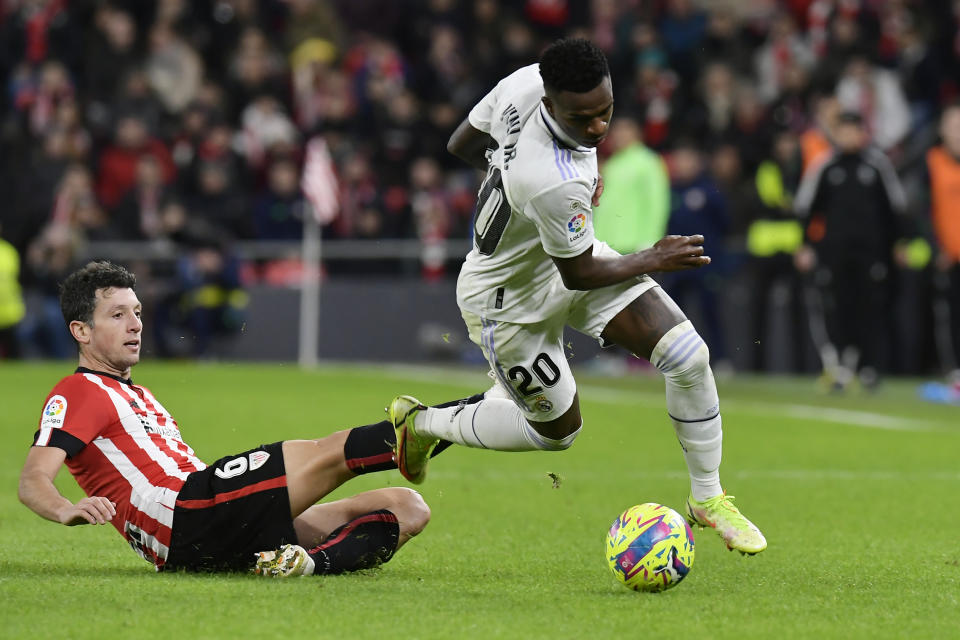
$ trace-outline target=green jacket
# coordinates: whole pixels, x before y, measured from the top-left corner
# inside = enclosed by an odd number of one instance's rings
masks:
[[[625,148],[612,155],[602,167],[601,172],[604,182],[604,189],[599,206],[594,209],[594,225],[596,237],[621,253],[626,254],[650,247],[665,235],[669,212],[669,181],[665,164],[659,155],[640,143]]]

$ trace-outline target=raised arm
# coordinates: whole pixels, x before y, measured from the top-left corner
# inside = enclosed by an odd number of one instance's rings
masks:
[[[447,151],[460,158],[472,166],[482,171],[486,171],[488,164],[486,157],[487,149],[497,147],[496,143],[490,135],[476,128],[470,124],[469,119],[464,119],[448,140]]]
[[[30,449],[20,475],[18,493],[21,502],[43,518],[69,526],[81,524],[104,524],[110,521],[116,513],[116,505],[107,498],[97,496],[84,498],[75,504],[60,494],[53,482],[58,471],[66,459],[66,451],[56,447],[35,446]]]
[[[710,258],[704,255],[703,243],[705,238],[701,235],[685,236],[670,235],[663,238],[650,248],[626,255],[612,258],[594,256],[592,247],[574,258],[553,258],[566,287],[573,290],[590,290],[619,283],[646,273],[673,271],[702,267],[710,263]]]

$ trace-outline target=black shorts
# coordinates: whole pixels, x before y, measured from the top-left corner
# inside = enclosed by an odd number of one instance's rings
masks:
[[[184,569],[194,571],[246,571],[254,565],[256,552],[275,549],[286,543],[297,544],[291,514],[281,442],[261,446],[243,453],[221,458],[204,470],[191,473],[178,494],[173,520],[171,546],[164,570]]]

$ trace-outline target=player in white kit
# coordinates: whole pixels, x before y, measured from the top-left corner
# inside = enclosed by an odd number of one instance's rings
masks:
[[[540,63],[524,67],[502,80],[473,110],[451,137],[447,149],[487,174],[478,195],[473,245],[458,279],[457,299],[471,339],[482,348],[496,384],[487,392],[459,402],[428,408],[409,396],[395,398],[388,412],[397,431],[396,463],[407,480],[422,483],[431,453],[441,441],[502,451],[561,450],[571,446],[582,425],[575,381],[565,358],[562,334],[566,325],[608,344],[615,343],[652,362],[665,375],[667,409],[682,446],[692,482],[686,513],[692,523],[716,528],[728,546],[753,555],[767,547],[762,533],[736,509],[719,482],[722,435],[718,398],[706,344],[676,305],[646,273],[701,267],[711,260],[703,254],[703,236],[667,236],[649,249],[623,256],[594,238],[591,206],[602,193],[595,148],[606,136],[613,109],[612,83],[604,54],[586,39],[558,40],[543,53]]]

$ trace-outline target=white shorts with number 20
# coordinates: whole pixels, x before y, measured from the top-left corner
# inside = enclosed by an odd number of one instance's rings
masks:
[[[570,305],[559,305],[564,311],[537,323],[521,324],[488,319],[467,310],[461,310],[471,340],[481,347],[496,382],[493,393],[513,399],[528,420],[542,422],[553,420],[563,415],[572,405],[576,391],[576,385],[564,351],[563,330],[566,325],[597,340],[611,319],[638,296],[659,285],[647,275],[620,284],[588,291],[568,291]]]

